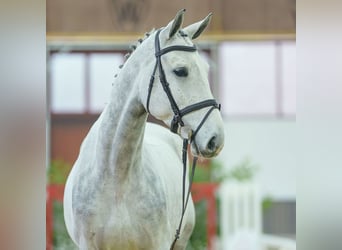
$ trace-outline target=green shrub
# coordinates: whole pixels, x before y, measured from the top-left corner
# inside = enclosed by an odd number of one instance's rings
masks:
[[[58,160],[53,160],[50,165],[48,169],[48,174],[47,172],[48,178],[48,183],[51,184],[65,184],[69,173],[72,167],[71,164],[64,162],[66,161]]]

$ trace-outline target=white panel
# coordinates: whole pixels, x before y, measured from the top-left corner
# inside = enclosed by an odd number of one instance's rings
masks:
[[[275,85],[275,46],[274,42],[224,42],[219,48],[220,83],[222,87],[223,93],[221,93],[222,107],[222,112],[227,115],[247,115],[274,114],[276,109],[275,100],[276,96]]]
[[[95,53],[90,55],[90,111],[96,113],[102,111],[109,98],[112,86],[114,80],[114,76],[118,71],[118,66],[123,63],[123,55],[118,53]]]
[[[59,113],[77,113],[84,112],[85,108],[85,95],[84,91],[85,69],[85,56],[82,54],[69,54],[62,53],[58,54],[51,55],[51,65],[50,69],[51,71],[51,108],[52,112]]]
[[[282,93],[283,93],[282,100],[283,111],[285,114],[296,115],[296,45],[295,41],[290,41],[288,42],[283,42],[281,47],[282,63],[281,61],[282,69],[282,82],[283,86]]]
[[[226,169],[230,170],[232,166],[241,163],[246,157],[250,159],[253,164],[259,166],[256,176],[256,181],[260,181],[260,195],[263,197],[271,197],[275,200],[280,201],[294,200],[296,197],[296,172],[298,168],[295,160],[297,143],[295,134],[296,132],[296,121],[287,119],[283,120],[274,119],[270,120],[229,120],[225,122],[225,133],[227,136],[225,145],[216,160],[224,165]]]

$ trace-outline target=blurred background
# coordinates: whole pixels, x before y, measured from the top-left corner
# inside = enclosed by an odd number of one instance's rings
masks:
[[[47,56],[47,103],[48,107],[47,122],[48,187],[47,212],[47,249],[76,249],[66,234],[62,212],[63,187],[68,173],[77,157],[80,145],[87,132],[106,104],[118,66],[123,62],[125,54],[130,51],[130,45],[135,43],[146,31],[166,25],[180,8],[186,8],[184,26],[200,20],[209,13],[213,13],[212,21],[207,30],[195,41],[210,66],[210,83],[214,95],[222,104],[222,113],[225,124],[226,140],[224,149],[216,159],[201,162],[196,172],[193,194],[196,205],[196,226],[187,249],[244,250],[274,249],[295,250],[296,230],[295,129],[296,117],[296,2],[292,0],[191,0],[187,1],[129,0],[90,0],[58,1],[46,0]]]

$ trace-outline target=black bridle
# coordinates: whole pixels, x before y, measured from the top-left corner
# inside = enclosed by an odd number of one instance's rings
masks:
[[[188,190],[186,197],[185,196],[186,165],[187,157],[187,150],[189,142],[194,141],[198,132],[214,109],[220,109],[220,104],[217,103],[215,99],[208,99],[188,106],[182,109],[179,108],[172,94],[163,69],[161,61],[161,56],[173,51],[177,51],[194,52],[198,49],[194,46],[187,46],[179,45],[171,46],[161,49],[160,46],[159,35],[162,29],[159,29],[156,34],[155,39],[155,52],[156,62],[151,76],[148,90],[147,103],[146,105],[148,113],[150,113],[149,106],[156,70],[159,69],[159,76],[163,89],[167,96],[174,114],[171,124],[170,130],[174,133],[180,133],[180,129],[185,126],[182,118],[189,113],[208,107],[212,107],[207,112],[197,127],[195,131],[190,131],[187,136],[187,138],[183,138],[183,149],[182,153],[183,169],[183,177],[182,200],[182,214],[178,228],[176,232],[175,238],[170,248],[172,250],[176,242],[179,238],[182,222],[188,202],[196,165],[197,157],[194,157],[191,172]],[[180,31],[182,37],[187,35]]]

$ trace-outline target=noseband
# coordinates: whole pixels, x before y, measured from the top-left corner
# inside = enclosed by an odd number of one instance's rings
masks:
[[[176,232],[175,238],[170,248],[172,250],[174,247],[176,242],[179,238],[182,223],[186,208],[188,203],[197,160],[197,157],[194,157],[193,162],[187,195],[185,196],[186,165],[187,157],[187,149],[188,143],[195,140],[195,137],[200,129],[214,109],[220,109],[220,104],[217,103],[215,99],[208,99],[188,106],[182,109],[179,108],[172,94],[163,69],[161,61],[161,56],[173,51],[195,52],[198,49],[194,46],[187,46],[179,45],[171,46],[161,49],[160,46],[159,35],[162,29],[159,29],[156,34],[155,39],[155,52],[156,62],[151,76],[148,90],[147,103],[146,105],[148,113],[150,113],[149,107],[150,99],[156,72],[159,68],[159,76],[163,89],[167,96],[174,114],[171,124],[170,130],[174,133],[181,134],[181,128],[185,126],[182,118],[186,115],[190,113],[207,107],[211,107],[204,116],[195,131],[191,131],[185,136],[182,135],[183,139],[183,149],[182,153],[183,169],[183,178],[182,201],[182,214],[178,228]],[[179,32],[183,36],[188,36],[180,30]]]

